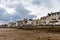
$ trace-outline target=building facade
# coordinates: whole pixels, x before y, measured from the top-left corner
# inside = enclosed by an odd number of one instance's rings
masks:
[[[40,25],[40,19],[35,19],[32,21],[32,25],[34,26],[38,25],[36,26]]]
[[[21,21],[17,21],[17,26],[21,26],[19,27],[24,26],[32,25],[32,19],[25,19]]]
[[[16,27],[16,23],[12,22],[9,22],[8,25],[8,27]]]
[[[18,27],[31,26],[35,26],[44,25],[48,24],[46,25],[50,24],[57,25],[58,24],[59,26],[60,22],[60,12],[55,12],[53,13],[48,13],[47,16],[41,17],[41,19],[33,19],[35,20],[30,19],[26,19],[19,21],[16,22],[18,23],[10,22],[9,21],[8,27],[13,27],[18,26]]]
[[[44,17],[42,17],[40,22],[42,23],[40,24],[60,24],[60,12],[57,12],[53,13],[48,13],[48,15]]]

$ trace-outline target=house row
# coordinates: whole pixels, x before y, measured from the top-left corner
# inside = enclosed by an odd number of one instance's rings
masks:
[[[19,27],[29,26],[33,26],[46,25],[60,25],[60,12],[50,12],[52,13],[48,13],[47,16],[41,17],[41,19],[26,19],[15,22],[17,23],[11,22],[8,23],[8,27],[14,27],[18,26]],[[6,25],[5,24],[5,26],[6,26]]]
[[[48,14],[48,15],[44,17],[41,17],[40,23],[46,25],[44,24],[48,24],[59,25],[60,23],[60,12],[56,12],[52,13],[53,12],[49,13]]]
[[[25,19],[23,20],[17,21],[16,23],[12,22],[10,22],[8,23],[8,27],[17,27],[28,26],[32,25],[32,19]]]
[[[21,21],[17,21],[17,26],[25,26],[32,25],[32,19],[25,19]]]
[[[17,23],[11,22],[8,23],[8,27],[17,27],[15,26],[19,27],[28,26],[34,26],[39,25],[40,21],[39,19],[33,19],[35,20],[29,19],[26,19],[22,20],[15,22]]]

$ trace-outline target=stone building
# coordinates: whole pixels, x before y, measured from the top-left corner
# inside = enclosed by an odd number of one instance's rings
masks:
[[[23,26],[23,22],[21,21],[17,21],[17,26],[20,27],[18,26]]]
[[[8,27],[16,27],[16,23],[12,22],[9,22],[8,25]]]
[[[32,21],[32,25],[34,26],[38,25],[36,26],[40,25],[40,19],[35,19]]]
[[[25,19],[21,21],[17,21],[17,26],[27,26],[32,24],[32,19]]]
[[[23,22],[23,26],[27,26],[28,20],[29,19],[25,19],[21,22]]]
[[[9,26],[7,24],[3,24],[1,25],[0,26],[1,27],[5,28]]]
[[[41,17],[40,24],[45,24],[43,25],[48,24],[60,24],[60,12],[55,12],[53,13],[48,13],[48,15],[44,17]]]

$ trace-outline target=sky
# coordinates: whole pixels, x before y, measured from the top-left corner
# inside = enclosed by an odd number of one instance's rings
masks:
[[[48,13],[60,11],[60,0],[0,0],[0,24],[7,23],[11,21],[15,22],[19,20],[21,20],[25,18],[35,19],[40,18],[47,15]]]

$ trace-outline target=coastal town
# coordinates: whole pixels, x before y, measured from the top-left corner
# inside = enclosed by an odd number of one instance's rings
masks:
[[[6,40],[59,40],[60,38],[60,12],[50,12],[52,13],[48,13],[47,16],[42,17],[39,19],[28,19],[26,18],[22,20],[14,22],[9,22],[8,24],[4,24],[0,25],[0,39],[3,40],[1,39]],[[20,29],[17,29],[18,28]]]
[[[60,25],[60,12],[50,12],[52,13],[48,13],[47,16],[42,17],[39,19],[28,19],[26,18],[22,20],[15,22],[9,22],[8,24],[4,24],[0,25],[0,27],[13,27],[11,28],[16,27],[20,27],[18,28],[23,27],[27,26],[25,27],[30,26],[30,27],[33,26],[31,27],[35,26],[39,26],[40,27],[42,25]]]

